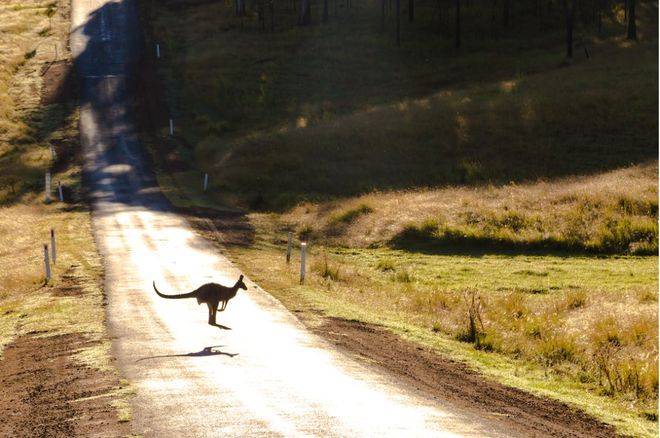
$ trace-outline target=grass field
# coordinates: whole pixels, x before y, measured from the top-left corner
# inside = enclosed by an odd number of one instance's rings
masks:
[[[75,361],[107,373],[116,373],[110,354],[110,342],[106,331],[102,287],[102,265],[93,240],[89,211],[82,197],[76,107],[67,97],[44,105],[40,101],[48,76],[43,74],[43,68],[56,59],[68,59],[67,45],[69,30],[69,1],[10,0],[0,3],[0,266],[0,361],[3,348],[22,336],[35,334],[45,338],[68,334],[83,335],[89,346],[71,352]],[[65,187],[66,202],[44,203],[44,174],[48,169],[53,172],[53,189],[59,180]],[[55,229],[57,241],[57,263],[53,265],[53,276],[50,282],[45,282],[43,244],[50,245],[50,228]],[[107,395],[117,409],[118,420],[125,421],[131,418],[126,399],[126,386],[122,385]],[[55,160],[51,155],[50,145],[55,147],[58,155]],[[56,199],[57,195],[54,189],[51,198]]]
[[[246,209],[255,234],[226,249],[242,269],[290,308],[374,323],[459,360],[504,383],[571,403],[634,436],[657,436],[658,352],[657,9],[653,2],[640,3],[640,40],[634,44],[623,39],[622,10],[612,9],[600,38],[591,27],[581,26],[574,60],[564,59],[561,15],[547,15],[539,32],[530,12],[519,4],[519,24],[493,30],[489,20],[468,9],[463,49],[453,50],[448,9],[440,22],[423,1],[414,24],[404,23],[402,47],[393,44],[391,14],[381,32],[378,4],[366,1],[346,10],[343,2],[328,24],[296,28],[293,11],[278,3],[275,32],[260,31],[255,17],[236,19],[229,3],[143,3],[143,17],[150,17],[152,37],[165,48],[157,72],[166,89],[165,101],[178,126],[176,138],[167,142],[166,157],[156,156],[160,183],[176,205]],[[305,286],[298,283],[297,262],[283,264],[286,232],[310,243],[313,253]],[[210,174],[210,191],[201,193],[202,172]]]
[[[456,359],[465,361],[485,374],[507,384],[573,404],[628,433],[637,436],[657,436],[658,335],[657,257],[612,257],[490,254],[428,255],[384,248],[346,248],[313,246],[305,285],[299,285],[299,261],[295,252],[291,265],[286,266],[284,234],[272,234],[270,225],[255,217],[251,222],[257,226],[255,240],[251,246],[229,246],[229,253],[243,270],[291,309],[377,324]],[[475,333],[470,333],[470,304],[473,297],[481,306],[475,315]]]

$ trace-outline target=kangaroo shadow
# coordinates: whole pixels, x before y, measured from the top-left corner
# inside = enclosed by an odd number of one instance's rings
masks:
[[[142,361],[161,358],[184,357],[202,357],[223,355],[232,358],[238,355],[238,353],[230,353],[219,350],[214,350],[214,348],[219,348],[223,345],[218,345],[216,346],[212,346],[206,347],[201,350],[197,352],[186,353],[184,354],[179,354],[159,355],[146,357],[136,360],[136,363]]]

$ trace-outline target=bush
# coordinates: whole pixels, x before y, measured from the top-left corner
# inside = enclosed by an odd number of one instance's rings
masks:
[[[608,218],[598,231],[595,237],[596,247],[601,250],[607,252],[623,253],[630,252],[633,248],[638,251],[652,249],[652,252],[657,252],[658,248],[658,225],[656,221],[650,218],[632,217],[618,217],[616,218]]]
[[[376,269],[384,272],[391,271],[395,271],[395,265],[393,260],[388,258],[386,259],[380,259],[377,264]]]
[[[575,291],[569,291],[566,295],[564,300],[564,304],[567,310],[572,310],[577,309],[582,307],[586,304],[587,300],[587,293],[581,290]]]
[[[409,283],[413,282],[413,277],[408,270],[403,270],[395,273],[393,277],[394,281],[401,283]]]
[[[332,226],[336,226],[349,224],[355,221],[361,216],[366,215],[374,211],[373,208],[366,204],[362,204],[357,207],[331,217],[328,224],[332,227]]]
[[[313,265],[312,269],[319,274],[322,278],[327,279],[334,281],[340,281],[340,266],[338,265],[334,266],[328,262],[327,254],[323,254],[322,262],[317,262]]]
[[[574,340],[567,335],[563,335],[556,333],[547,338],[540,341],[536,350],[536,353],[542,363],[549,366],[553,366],[563,362],[569,362],[575,359],[577,352],[577,347]]]

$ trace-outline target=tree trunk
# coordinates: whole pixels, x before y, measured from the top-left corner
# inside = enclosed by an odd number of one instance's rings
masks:
[[[573,39],[574,21],[575,9],[577,0],[563,0],[563,2],[566,18],[566,55],[569,59],[573,57]]]
[[[303,26],[308,25],[311,23],[311,13],[310,0],[301,0],[301,8],[299,20],[299,24]]]
[[[630,40],[637,40],[636,14],[636,0],[629,0],[628,20],[627,39]]]
[[[396,0],[396,40],[397,46],[400,46],[400,0]]]
[[[412,23],[414,19],[414,0],[409,0],[409,22],[411,22]]]
[[[386,4],[386,0],[381,0],[381,30],[384,31],[385,27],[385,14]]]
[[[510,0],[504,0],[503,3],[503,24],[506,30],[507,27],[508,28],[510,20]]]
[[[460,0],[455,0],[455,48],[460,48],[461,42],[461,31],[460,8]]]
[[[271,32],[274,32],[274,0],[269,0],[270,15],[271,23]]]
[[[247,0],[236,0],[236,14],[237,16],[242,17],[246,15],[246,6],[245,1]]]
[[[323,0],[323,22],[326,23],[328,22],[328,0]]]

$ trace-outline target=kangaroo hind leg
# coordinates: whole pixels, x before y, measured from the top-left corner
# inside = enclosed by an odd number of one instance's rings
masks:
[[[214,308],[212,303],[207,303],[209,317],[208,318],[208,324],[211,325],[215,325],[215,315]]]

